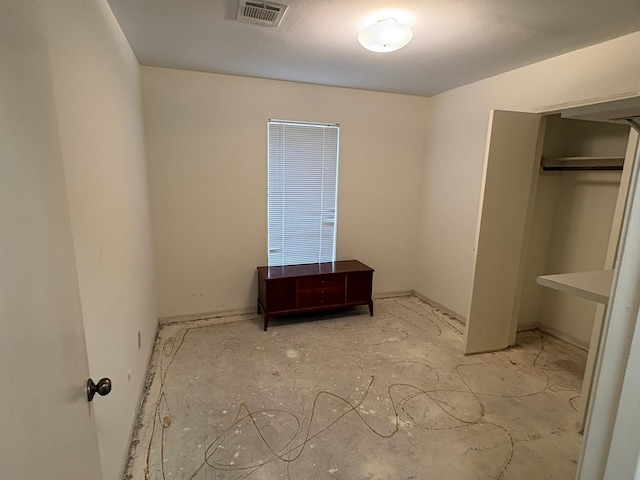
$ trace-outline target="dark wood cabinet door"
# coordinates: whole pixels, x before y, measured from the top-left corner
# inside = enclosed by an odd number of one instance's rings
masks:
[[[267,292],[266,297],[266,303],[265,307],[268,311],[291,310],[296,308],[296,278],[283,278],[281,279],[271,280],[266,283],[266,288]]]
[[[372,289],[372,271],[363,271],[361,272],[350,272],[347,274],[346,297],[347,295],[346,302],[350,303],[353,302],[363,302],[371,299]]]

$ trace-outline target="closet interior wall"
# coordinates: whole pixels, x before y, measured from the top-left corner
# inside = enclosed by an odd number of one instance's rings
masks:
[[[542,275],[603,269],[609,241],[622,171],[561,171],[543,172],[541,169],[538,180],[532,224],[525,260],[522,293],[518,314],[518,328],[522,330],[535,326],[583,348],[588,349],[597,303],[547,288],[536,284],[537,276]],[[629,126],[563,118],[558,115],[549,115],[547,119],[542,152],[542,158],[575,157],[624,157],[629,137]]]

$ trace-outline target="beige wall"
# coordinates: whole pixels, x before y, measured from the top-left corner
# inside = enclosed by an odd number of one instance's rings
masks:
[[[419,266],[414,289],[464,317],[468,316],[475,258],[474,250],[489,113],[491,109],[526,111],[538,111],[559,108],[561,104],[601,101],[611,96],[637,93],[640,83],[640,32],[525,67],[432,97],[430,110],[431,120],[427,138],[424,175],[422,183],[422,210],[420,214],[420,234],[416,259]]]
[[[121,479],[128,453],[130,436],[137,413],[147,367],[157,328],[157,313],[155,308],[153,258],[148,201],[138,63],[104,0],[47,1],[50,59],[61,148],[63,158],[90,372],[95,381],[106,376],[112,379],[114,389],[108,397],[93,401],[104,480]],[[143,344],[138,348],[138,331]]]
[[[166,317],[253,307],[257,296],[256,267],[266,264],[267,235],[266,224],[266,123],[269,118],[341,124],[338,211],[337,259],[360,259],[375,269],[374,288],[376,292],[407,291],[413,287],[414,254],[416,249],[418,213],[424,152],[423,145],[428,99],[416,97],[148,67],[142,67],[143,95],[160,317]]]

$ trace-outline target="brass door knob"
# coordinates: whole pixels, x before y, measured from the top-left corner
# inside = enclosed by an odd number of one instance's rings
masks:
[[[102,378],[96,385],[91,378],[87,380],[87,391],[88,401],[91,402],[93,398],[96,393],[101,396],[109,395],[112,387],[112,381],[108,378]]]

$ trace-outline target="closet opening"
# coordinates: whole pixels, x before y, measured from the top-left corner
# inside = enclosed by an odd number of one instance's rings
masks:
[[[579,430],[584,422],[613,274],[633,165],[637,155],[638,133],[628,118],[640,113],[640,99],[631,99],[541,115],[532,113],[493,111],[490,120],[475,252],[476,258],[471,305],[467,321],[465,340],[465,354],[500,350],[516,344],[516,332],[536,328],[589,351],[576,422]]]

